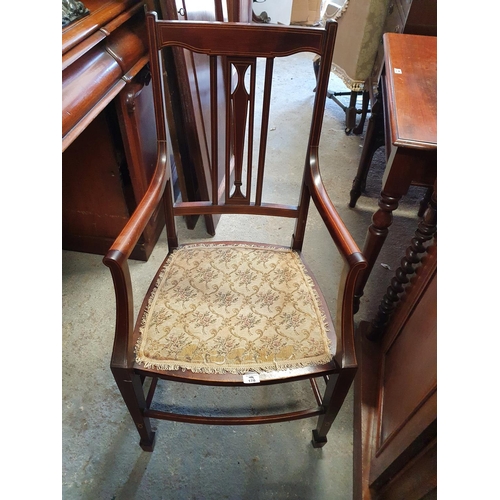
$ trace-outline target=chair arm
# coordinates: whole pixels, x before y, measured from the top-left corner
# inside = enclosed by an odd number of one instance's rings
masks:
[[[133,363],[133,340],[132,336],[134,319],[133,314],[133,294],[128,259],[133,249],[151,217],[162,198],[167,180],[171,175],[168,171],[166,143],[158,140],[158,153],[156,167],[151,181],[145,195],[123,229],[120,233],[103,259],[103,263],[109,268],[112,276],[115,293],[116,307],[115,337],[111,364],[115,367],[130,368]]]
[[[343,257],[349,261],[351,255],[360,254],[361,252],[337,211],[328,194],[324,186],[320,172],[319,166],[318,147],[310,147],[308,160],[310,178],[306,181],[312,198],[330,234]]]
[[[367,267],[367,261],[359,249],[332,202],[324,186],[319,169],[318,147],[311,147],[309,153],[309,176],[307,184],[312,198],[323,220],[345,263],[340,281],[337,301],[336,328],[339,338],[340,345],[338,345],[336,360],[343,367],[357,367],[354,342],[354,293],[357,279],[360,272]]]
[[[114,254],[118,253],[123,255],[122,259],[128,259],[133,249],[144,230],[158,204],[162,198],[166,183],[170,175],[167,171],[167,150],[165,141],[158,141],[157,161],[154,173],[146,192],[133,214],[110,248],[108,254]]]

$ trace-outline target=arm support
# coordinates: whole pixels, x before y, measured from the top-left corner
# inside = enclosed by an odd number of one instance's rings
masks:
[[[313,201],[324,222],[345,263],[340,282],[337,302],[338,306],[336,317],[336,329],[340,346],[338,352],[342,353],[342,358],[336,361],[343,367],[357,365],[354,347],[354,315],[353,306],[355,286],[360,271],[366,268],[367,264],[365,259],[341,218],[326,191],[320,173],[317,147],[312,147],[310,151],[308,176],[306,180]]]
[[[127,368],[133,364],[133,341],[132,337],[133,327],[133,296],[131,280],[128,264],[128,258],[151,217],[162,198],[167,180],[170,176],[168,171],[166,145],[164,141],[158,141],[158,157],[155,172],[145,195],[127,223],[103,259],[103,263],[110,268],[115,290],[116,306],[116,320],[115,339],[111,362],[113,366]]]

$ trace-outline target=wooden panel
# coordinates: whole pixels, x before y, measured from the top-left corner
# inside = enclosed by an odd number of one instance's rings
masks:
[[[434,240],[399,304],[384,336],[378,341],[368,341],[371,324],[362,321],[357,333],[358,370],[355,381],[354,428],[354,500],[406,499],[418,500],[435,498],[436,488],[437,404],[437,347],[436,343],[437,295],[437,244]]]
[[[366,322],[361,322],[357,330],[355,338],[358,369],[354,382],[354,392],[355,396],[353,430],[353,473],[354,477],[353,500],[371,500],[372,496],[369,486],[369,478],[371,463],[376,447],[376,438],[377,434],[379,397],[378,383],[381,366],[380,362],[382,355],[379,344],[366,339],[366,334],[368,333],[370,324]]]
[[[204,116],[208,114],[206,96],[209,86],[207,57],[194,59],[193,55],[179,48],[165,49],[165,66],[167,73],[171,75],[168,82],[170,98],[168,114],[175,121],[169,123],[172,145],[175,150],[173,156],[175,163],[175,169],[181,179],[182,195],[184,201],[211,200],[210,174],[211,168],[206,131]],[[200,3],[195,0],[164,0],[160,2],[162,19],[175,20],[196,19],[208,21],[223,20],[218,18],[222,13],[221,9],[216,9],[216,1]],[[205,215],[205,223],[208,233],[214,235],[219,216]],[[188,228],[193,229],[198,217],[190,216],[186,221]],[[210,127],[208,121],[208,132]]]
[[[133,187],[135,202],[138,204],[144,195],[147,189],[155,168],[157,151],[156,138],[156,130],[153,111],[152,85],[145,83],[142,78],[129,83],[120,94],[115,103],[118,114],[130,176],[133,182]],[[149,72],[145,71],[143,76],[147,77]]]
[[[437,398],[436,359],[436,291],[437,281],[435,255],[430,258],[425,259],[425,264],[416,277],[416,281],[425,279],[425,288],[417,289],[418,293],[412,294],[409,300],[402,301],[395,317],[403,315],[404,320],[399,322],[400,328],[396,331],[389,328],[383,340],[382,372],[379,383],[378,437],[375,455],[372,459],[370,469],[370,486],[379,489],[436,435]],[[419,329],[426,327],[429,331]]]
[[[406,19],[404,33],[429,36],[437,36],[437,0],[414,0],[411,4],[411,8]]]
[[[401,428],[420,406],[432,393],[435,389],[437,384],[437,314],[436,310],[437,298],[437,280],[434,278],[403,329],[391,345],[385,355],[385,364],[382,383],[384,388],[382,400],[382,418],[381,445],[385,442],[391,434]]]
[[[123,176],[124,158],[117,157],[116,138],[117,129],[113,130],[112,116],[113,110],[108,108],[104,112],[99,114],[95,119],[82,133],[78,140],[72,143],[62,156],[62,215],[63,247],[69,249],[78,249],[71,243],[79,240],[83,236],[93,239],[105,239],[103,253],[107,251],[113,240],[122,229],[129,217],[129,205],[133,200],[124,196],[124,185],[127,181]]]
[[[212,181],[213,177],[212,172],[214,168],[218,170],[217,178],[218,180],[217,193],[224,178],[224,168],[220,161],[214,164],[211,148],[212,136],[210,112],[211,107],[210,84],[210,62],[208,56],[194,53],[176,48],[184,59],[188,80],[188,89],[191,95],[192,109],[195,129],[193,133],[192,142],[196,141],[196,148],[199,152],[199,160],[198,179],[199,199],[208,201],[212,199],[213,194]],[[222,1],[203,2],[203,7],[195,0],[182,0],[186,15],[178,17],[181,19],[195,21],[223,21]],[[225,115],[222,111],[224,107],[225,99],[223,82],[224,78],[222,67],[218,63],[217,68],[218,83],[218,111],[218,159],[223,158],[224,151],[223,134],[225,127]],[[214,236],[220,215],[205,215],[205,225],[209,234]],[[194,150],[194,143],[189,149]]]
[[[436,474],[437,464],[437,439],[434,439],[427,447],[404,467],[390,482],[386,487],[382,489],[377,500],[430,500],[437,499],[437,478]]]

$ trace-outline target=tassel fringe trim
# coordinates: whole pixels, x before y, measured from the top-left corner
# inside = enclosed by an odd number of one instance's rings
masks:
[[[352,91],[363,92],[366,88],[365,81],[359,80],[355,80],[348,76],[346,72],[340,67],[333,63],[332,66],[332,72],[341,79],[346,86]]]

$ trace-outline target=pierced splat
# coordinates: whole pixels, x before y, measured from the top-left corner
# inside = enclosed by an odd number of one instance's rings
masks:
[[[227,58],[229,75],[234,67],[234,90],[231,89],[231,79],[227,78],[227,93],[230,97],[227,103],[226,111],[228,127],[226,134],[226,140],[230,147],[226,149],[226,203],[243,203],[250,204],[252,168],[253,131],[254,125],[253,121],[255,97],[256,58]],[[230,180],[229,169],[229,151],[232,151],[234,162],[234,180],[233,187],[229,185]],[[246,168],[247,176],[245,185],[243,188],[243,177],[245,158],[245,144],[247,149]],[[246,73],[250,68],[250,90],[246,86],[245,79]]]

